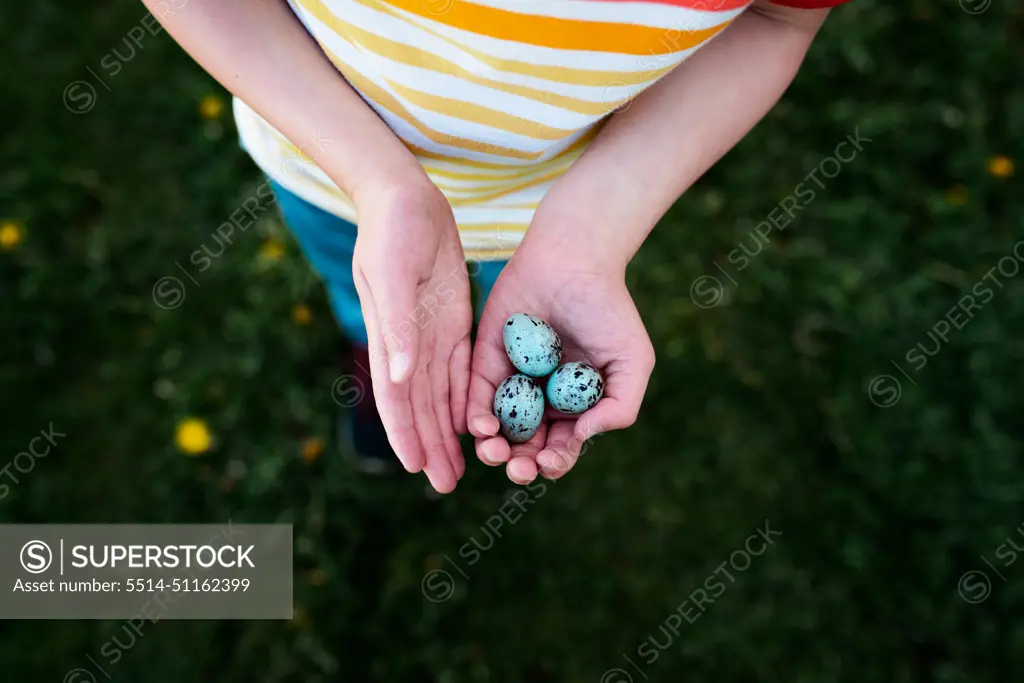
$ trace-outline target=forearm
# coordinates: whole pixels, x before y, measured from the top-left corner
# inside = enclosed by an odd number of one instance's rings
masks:
[[[428,182],[413,155],[348,84],[305,30],[284,0],[192,0],[169,12],[165,0],[142,0],[177,42],[205,69],[234,95],[238,96],[317,163],[350,197],[359,193],[359,187],[374,184],[408,185]]]
[[[826,11],[806,11],[797,24],[749,10],[740,16],[724,33],[634,100],[627,109],[614,115],[584,154],[552,188],[539,207],[527,240],[549,247],[572,247],[574,254],[584,247],[593,262],[623,269],[654,226],[679,196],[753,127],[776,102],[792,80]]]

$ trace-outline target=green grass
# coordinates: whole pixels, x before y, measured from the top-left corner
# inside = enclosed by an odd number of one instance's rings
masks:
[[[472,565],[458,553],[498,509],[511,487],[501,473],[473,462],[456,495],[426,502],[421,477],[369,481],[352,474],[330,450],[309,466],[299,457],[305,438],[329,439],[339,343],[322,291],[271,209],[202,274],[187,259],[261,181],[236,143],[229,115],[209,123],[197,114],[202,97],[225,94],[164,35],[145,35],[131,59],[122,38],[145,14],[140,3],[110,2],[69,8],[42,1],[0,8],[18,68],[0,86],[8,121],[0,180],[0,216],[24,226],[25,241],[0,255],[3,424],[0,467],[50,423],[67,436],[0,503],[0,522],[135,522],[290,521],[296,526],[296,622],[157,622],[107,671],[115,681],[166,683],[181,681],[596,681],[617,666],[639,681],[963,682],[1008,679],[1024,661],[1024,565],[1009,566],[981,605],[958,596],[959,577],[984,563],[1024,519],[1020,388],[1023,384],[1024,276],[1002,277],[992,296],[918,371],[905,357],[945,315],[1024,237],[1020,176],[996,178],[986,170],[994,155],[1024,161],[1024,12],[1004,2],[972,17],[954,2],[889,4],[858,0],[834,12],[792,89],[769,117],[677,204],[637,257],[628,277],[659,357],[638,425],[599,439],[570,477],[554,485]],[[0,641],[4,680],[59,680],[116,637],[126,643],[123,622],[7,623]],[[783,534],[649,665],[636,652],[682,602],[767,520]],[[818,163],[855,129],[871,140],[743,270],[728,257]],[[187,415],[205,420],[218,440],[214,452],[191,459],[174,449],[174,426]],[[445,567],[457,580],[451,599],[433,604],[420,591],[424,573]],[[694,305],[690,286],[701,275],[716,275],[725,285],[723,302],[707,310]],[[186,300],[173,311],[154,306],[152,287],[165,275],[183,279]],[[61,103],[67,85],[80,79],[96,87],[94,107],[76,115]],[[878,408],[867,392],[872,379],[885,373],[902,382],[896,405]],[[268,239],[285,241],[285,257],[270,264],[258,254]],[[311,307],[312,324],[295,326],[290,313],[298,303]],[[967,193],[962,205],[946,198],[954,186]]]

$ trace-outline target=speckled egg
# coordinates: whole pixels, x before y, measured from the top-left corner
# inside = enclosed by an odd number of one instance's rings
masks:
[[[603,395],[604,383],[601,374],[590,365],[580,362],[569,362],[557,368],[548,381],[546,389],[547,400],[552,407],[561,412],[571,414],[580,414],[596,405]]]
[[[547,322],[525,313],[516,313],[508,318],[504,327],[503,339],[506,353],[517,370],[532,377],[542,377],[552,372],[558,365],[562,357],[562,343],[556,332]]]
[[[512,443],[523,443],[535,434],[542,420],[545,408],[543,391],[534,379],[525,375],[517,374],[508,377],[499,384],[494,400],[494,413],[498,417],[503,435]]]

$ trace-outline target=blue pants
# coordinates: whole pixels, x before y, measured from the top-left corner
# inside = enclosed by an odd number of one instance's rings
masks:
[[[344,333],[352,342],[367,345],[367,335],[353,276],[353,254],[357,233],[357,226],[311,204],[270,180],[277,199],[277,204],[285,222],[297,239],[306,258],[324,282],[336,320]],[[506,261],[487,261],[472,263],[468,270],[478,287],[476,306],[478,315]]]

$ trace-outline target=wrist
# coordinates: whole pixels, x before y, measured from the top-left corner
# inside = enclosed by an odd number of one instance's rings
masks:
[[[574,270],[616,277],[624,277],[626,268],[637,250],[625,242],[621,229],[617,230],[606,221],[585,211],[565,211],[547,210],[541,204],[517,253],[564,254],[566,263]]]
[[[362,205],[367,206],[382,202],[389,202],[405,197],[412,199],[425,199],[440,191],[433,184],[415,158],[410,155],[408,160],[397,160],[391,163],[375,163],[367,167],[361,167],[357,178],[349,183],[348,187],[343,189],[357,206]]]
[[[403,204],[426,206],[432,209],[438,208],[442,203],[447,207],[447,202],[440,190],[435,186],[418,163],[414,162],[410,165],[394,166],[387,168],[377,168],[368,173],[363,174],[349,189],[348,194],[357,208],[366,209],[380,208]]]
[[[429,233],[428,226],[436,235],[448,228],[454,230],[454,221],[451,208],[445,196],[432,182],[419,164],[415,163],[412,167],[385,170],[379,169],[362,177],[359,183],[352,188],[350,196],[356,208],[360,232],[366,230],[382,234],[400,235],[407,230],[414,230],[416,235],[423,236]]]

